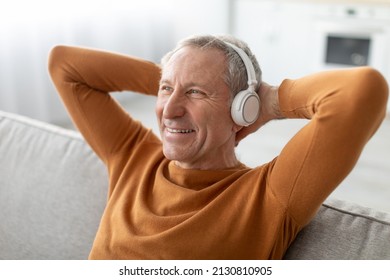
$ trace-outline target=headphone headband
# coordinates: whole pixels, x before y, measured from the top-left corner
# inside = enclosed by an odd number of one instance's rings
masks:
[[[248,80],[248,86],[254,91],[257,84],[257,82],[254,68],[252,62],[246,53],[240,48],[233,44],[228,42],[223,42],[235,50],[236,52],[241,58],[244,63],[247,72]]]

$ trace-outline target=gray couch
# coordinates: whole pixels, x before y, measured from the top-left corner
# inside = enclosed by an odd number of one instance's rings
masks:
[[[86,144],[78,133],[17,115],[0,112],[0,259],[87,259],[104,206],[107,192],[107,173],[105,168]],[[314,219],[299,235],[286,254],[285,259],[390,259],[390,215],[342,201],[328,199],[323,205]]]

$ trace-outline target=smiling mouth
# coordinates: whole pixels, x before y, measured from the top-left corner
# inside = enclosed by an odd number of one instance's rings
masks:
[[[194,132],[194,130],[190,129],[177,129],[167,128],[167,131],[171,133],[178,133],[185,134]]]

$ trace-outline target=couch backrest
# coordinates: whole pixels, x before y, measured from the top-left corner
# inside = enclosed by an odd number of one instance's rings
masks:
[[[0,112],[0,259],[87,259],[106,200],[108,182],[106,169],[77,132],[71,131],[16,115]],[[286,254],[285,259],[390,259],[390,214],[382,213],[353,204],[335,200],[328,200],[321,208],[314,219],[299,235]]]
[[[107,187],[107,173],[104,166],[86,144],[78,133],[19,116],[0,112],[0,259],[87,259],[97,229],[106,199]]]

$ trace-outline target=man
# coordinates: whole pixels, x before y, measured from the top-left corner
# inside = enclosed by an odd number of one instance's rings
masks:
[[[59,46],[52,50],[49,65],[51,76],[73,120],[90,145],[107,166],[109,177],[109,198],[90,255],[90,259],[281,259],[298,232],[308,223],[322,203],[353,168],[364,146],[379,126],[385,115],[388,92],[387,84],[381,74],[369,67],[324,72],[293,80],[284,80],[280,86],[271,86],[264,83],[252,83],[252,79],[260,82],[261,73],[256,60],[244,43],[232,37],[196,36],[183,41],[162,60],[162,67],[136,58],[96,50]],[[243,138],[271,120],[282,118],[306,118],[312,120],[295,135],[273,161],[252,169],[239,162],[234,153],[234,148]],[[108,93],[126,90],[157,96],[156,111],[161,134],[161,140],[139,122],[132,119]],[[245,124],[233,120],[231,107],[237,93],[250,88],[260,100],[259,116]],[[251,77],[241,53],[242,49],[252,62],[255,79]]]

